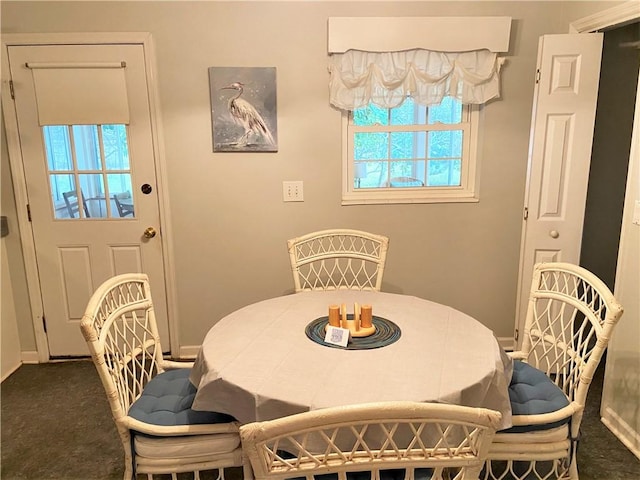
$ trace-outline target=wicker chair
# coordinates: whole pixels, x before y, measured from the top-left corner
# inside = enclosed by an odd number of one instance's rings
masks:
[[[124,192],[113,195],[113,197],[117,210],[119,217],[125,217],[129,215],[134,216],[134,211],[133,200],[130,192]]]
[[[231,417],[219,413],[194,411],[190,409],[196,389],[188,381],[191,363],[165,361],[162,354],[147,275],[133,273],[116,276],[103,283],[92,296],[81,322],[81,328],[107,396],[125,454],[125,480],[136,478],[136,474],[146,474],[148,479],[153,479],[154,474],[175,474],[181,472],[193,472],[193,478],[200,479],[199,473],[204,470],[218,470],[218,479],[224,479],[224,468],[243,465],[238,425]]]
[[[64,192],[62,193],[65,204],[68,212],[69,218],[80,218],[79,205],[79,201],[77,191],[73,189],[73,191]],[[88,207],[83,193],[81,191],[82,202],[84,214],[84,218],[90,218]]]
[[[545,479],[578,479],[576,451],[579,432],[589,386],[615,326],[623,311],[606,285],[593,274],[581,267],[566,263],[542,263],[535,266],[521,350],[510,354],[515,359],[513,376],[509,390],[513,415],[513,428],[497,433],[491,446],[483,479],[513,478],[530,480]]]
[[[263,422],[257,422],[241,426],[240,431],[245,457],[245,472],[252,472],[256,480],[297,478],[311,480],[317,475],[334,474],[337,480],[352,478],[369,478],[368,474],[360,475],[354,472],[370,472],[372,480],[403,478],[409,480],[426,478],[459,480],[477,479],[489,444],[501,419],[500,412],[485,409],[433,403],[403,402],[381,402],[321,409]]]
[[[296,292],[315,290],[331,290],[342,289],[373,290],[380,291],[388,246],[388,238],[384,236],[356,230],[340,229],[332,229],[310,233],[288,241],[288,248]]]

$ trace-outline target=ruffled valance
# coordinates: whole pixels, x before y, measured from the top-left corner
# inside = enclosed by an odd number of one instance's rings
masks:
[[[488,50],[482,50],[463,52],[440,52],[418,49],[405,51],[393,52],[368,52],[352,50],[330,56],[330,103],[340,109],[352,111],[372,103],[384,108],[397,107],[410,95],[416,103],[424,105],[439,104],[446,95],[459,99],[464,104],[483,104],[493,98],[499,97],[499,71],[505,59]]]

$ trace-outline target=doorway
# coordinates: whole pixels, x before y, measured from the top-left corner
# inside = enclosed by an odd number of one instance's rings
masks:
[[[604,32],[603,50],[595,125],[580,258],[580,264],[597,275],[613,292],[615,279],[630,152],[640,63],[640,23],[636,22]]]

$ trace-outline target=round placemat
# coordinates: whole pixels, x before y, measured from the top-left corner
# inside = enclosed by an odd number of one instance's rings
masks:
[[[351,337],[346,347],[345,347],[324,342],[325,334],[325,327],[328,322],[328,316],[323,316],[312,321],[306,326],[305,331],[307,337],[316,343],[324,346],[349,350],[372,349],[383,347],[391,344],[397,341],[401,335],[401,331],[399,327],[391,321],[381,317],[375,316],[372,317],[372,322],[376,329],[375,333],[366,337]]]

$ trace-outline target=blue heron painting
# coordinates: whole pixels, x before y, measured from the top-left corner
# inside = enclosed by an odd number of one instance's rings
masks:
[[[274,67],[210,67],[209,71],[210,89],[212,108],[213,152],[277,152],[276,76]]]

